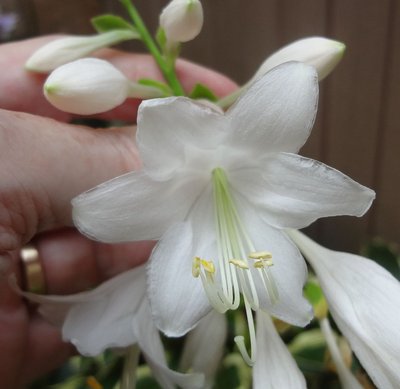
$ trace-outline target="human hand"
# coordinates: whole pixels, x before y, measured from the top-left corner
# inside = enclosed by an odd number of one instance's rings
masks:
[[[121,128],[97,129],[67,124],[73,116],[56,110],[45,99],[42,94],[43,76],[26,72],[23,67],[29,55],[54,36],[7,44],[0,47],[0,173],[1,180],[0,193],[0,375],[3,388],[17,388],[60,365],[74,352],[72,346],[62,342],[59,331],[44,321],[11,290],[6,276],[14,271],[20,280],[20,249],[32,239],[38,251],[44,274],[47,294],[70,294],[90,288],[111,277],[146,260],[153,246],[152,241],[133,244],[108,245],[90,241],[72,228],[70,200],[76,195],[110,178],[138,168],[140,164],[134,141],[135,126]],[[131,79],[146,78],[162,78],[151,58],[145,55],[131,54],[105,49],[98,54],[113,63]],[[227,94],[235,88],[235,84],[219,74],[181,60],[178,65],[178,74],[185,88],[189,91],[197,81],[208,85],[219,95]],[[120,107],[98,116],[105,119],[120,119],[134,123],[139,100],[130,100]]]

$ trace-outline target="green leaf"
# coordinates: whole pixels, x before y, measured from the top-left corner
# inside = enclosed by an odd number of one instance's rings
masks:
[[[139,84],[147,86],[154,87],[161,90],[163,93],[164,91],[165,96],[172,96],[172,91],[168,84],[156,80],[150,79],[140,79],[138,82]]]
[[[214,93],[207,87],[202,84],[199,83],[195,85],[195,86],[189,95],[190,98],[195,99],[205,99],[209,100],[215,103],[218,99]]]
[[[375,239],[374,241],[362,249],[362,255],[372,259],[391,273],[395,277],[400,281],[400,273],[399,258],[400,260],[399,254],[394,247],[392,247],[386,243],[381,239]]]
[[[102,33],[115,30],[124,30],[128,29],[137,32],[137,29],[131,24],[121,17],[109,14],[100,15],[95,17],[90,20],[93,26],[98,33]],[[139,32],[138,35],[139,38]]]

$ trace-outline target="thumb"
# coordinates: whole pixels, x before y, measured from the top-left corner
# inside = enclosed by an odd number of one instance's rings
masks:
[[[78,194],[110,178],[138,168],[139,162],[134,140],[135,128],[97,129],[60,123],[50,119],[23,113],[0,110],[0,174],[1,178],[0,197],[0,252],[16,249],[28,241],[38,232],[71,224],[71,199]]]

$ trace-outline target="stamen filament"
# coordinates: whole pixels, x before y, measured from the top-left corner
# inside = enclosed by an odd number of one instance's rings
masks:
[[[243,336],[236,336],[235,341],[245,361],[250,365],[254,365],[256,352],[256,341],[253,311],[257,311],[260,307],[259,290],[255,287],[258,280],[258,287],[265,288],[264,294],[267,294],[273,305],[279,300],[278,290],[269,267],[273,265],[271,252],[265,251],[257,251],[248,234],[239,214],[224,170],[216,167],[212,172],[214,207],[214,218],[217,240],[218,269],[216,269],[213,261],[207,261],[198,257],[193,258],[192,273],[194,277],[200,277],[206,294],[211,304],[218,312],[223,313],[229,309],[233,310],[239,307],[242,295],[244,303],[250,338],[250,353],[246,348]]]
[[[249,330],[250,342],[250,355],[245,347],[244,336],[235,336],[234,340],[242,356],[245,361],[249,366],[253,366],[256,358],[257,349],[256,338],[256,334],[255,330],[254,319],[252,311],[246,298],[244,298],[245,308],[248,325]]]

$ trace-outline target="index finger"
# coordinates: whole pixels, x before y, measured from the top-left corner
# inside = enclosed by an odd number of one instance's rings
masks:
[[[43,94],[42,89],[46,75],[33,73],[25,70],[24,65],[31,54],[40,47],[52,40],[63,37],[54,35],[0,45],[0,69],[5,70],[0,72],[0,89],[4,92],[0,96],[0,108],[15,111],[20,111],[53,118],[62,121],[68,121],[72,120],[72,115],[59,111],[48,103]],[[162,80],[162,75],[154,61],[149,55],[143,54],[128,53],[111,49],[102,49],[93,54],[96,56],[105,59],[111,62],[131,80],[136,81],[142,78],[148,78]],[[177,73],[185,90],[190,91],[196,83],[201,83],[211,88],[217,96],[223,96],[236,89],[236,84],[219,73],[184,60],[178,60],[177,65]],[[128,99],[125,103],[113,110],[97,116],[106,119],[117,119],[132,122],[136,117],[136,112],[141,100],[135,99]]]

